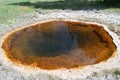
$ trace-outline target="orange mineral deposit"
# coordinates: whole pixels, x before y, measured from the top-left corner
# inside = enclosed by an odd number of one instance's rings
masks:
[[[2,47],[5,52],[5,53],[10,60],[16,63],[26,65],[33,65],[42,69],[47,69],[47,70],[64,68],[68,69],[83,66],[95,64],[106,60],[113,55],[113,54],[116,50],[116,47],[114,43],[113,42],[112,38],[105,29],[101,26],[96,24],[92,24],[83,22],[61,21],[57,20],[52,20],[54,21],[49,21],[37,23],[29,26],[18,29],[10,33],[4,40]]]

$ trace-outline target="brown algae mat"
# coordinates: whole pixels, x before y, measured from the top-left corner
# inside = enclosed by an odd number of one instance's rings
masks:
[[[6,55],[10,60],[19,64],[28,65],[33,65],[40,68],[49,70],[54,69],[66,68],[67,69],[74,68],[82,66],[90,65],[98,63],[102,61],[104,61],[111,57],[116,50],[116,47],[111,36],[109,35],[107,31],[105,31],[103,27],[99,25],[90,23],[70,21],[66,21],[54,20],[52,21],[50,21],[42,22],[20,28],[8,34],[5,38],[3,42],[2,47],[5,52]]]

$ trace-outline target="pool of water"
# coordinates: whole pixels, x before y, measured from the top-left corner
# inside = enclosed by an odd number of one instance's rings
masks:
[[[3,43],[2,47],[5,51],[7,56],[11,61],[19,63],[25,65],[33,65],[40,68],[45,69],[51,69],[68,68],[66,69],[73,68],[94,64],[95,64],[108,59],[115,52],[116,48],[112,40],[112,37],[106,32],[102,26],[94,24],[90,24],[81,22],[63,21],[47,21],[49,22],[45,22],[32,25],[31,26],[19,29],[9,34],[5,39]]]

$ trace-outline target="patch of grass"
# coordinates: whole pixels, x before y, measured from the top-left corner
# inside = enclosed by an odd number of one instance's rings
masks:
[[[6,23],[7,21],[8,20],[20,15],[34,11],[33,10],[33,8],[32,7],[24,6],[8,5],[9,4],[17,2],[21,2],[28,1],[30,0],[1,0],[0,5],[0,23]]]
[[[108,12],[113,12],[120,13],[120,8],[108,8],[106,9],[104,10]]]
[[[36,9],[40,11],[43,10],[41,11],[48,10],[57,10],[61,9],[66,10],[64,9],[79,10],[95,10],[93,9],[100,10],[104,10],[110,12],[120,12],[120,8],[108,7],[103,4],[102,5],[100,1],[102,0],[0,0],[0,23],[7,23],[7,21],[16,17],[17,16],[26,14],[34,12]]]
[[[48,9],[66,9],[79,10],[83,9],[83,7],[91,9],[94,7],[95,8],[96,7],[97,8],[101,6],[97,0],[96,1],[94,0],[40,0],[36,1],[30,1],[22,2],[12,3],[9,5],[23,6],[27,6],[35,8]]]
[[[120,75],[120,70],[118,69],[116,69],[112,72],[116,75]]]

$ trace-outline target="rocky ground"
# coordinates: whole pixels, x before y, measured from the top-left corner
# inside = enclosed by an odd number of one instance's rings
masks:
[[[98,66],[99,64],[95,65],[99,67],[95,67],[95,71],[94,72],[94,67],[95,66],[90,66],[82,71],[84,73],[79,74],[81,71],[78,70],[77,70],[73,73],[72,71],[74,70],[64,70],[66,69],[61,70],[61,72],[57,71],[56,70],[54,74],[54,71],[45,71],[47,70],[42,71],[35,68],[34,69],[30,67],[24,67],[20,65],[17,65],[8,61],[7,60],[4,55],[4,54],[1,49],[0,52],[0,80],[120,80],[120,72],[118,71],[120,67],[120,60],[118,59],[115,59],[109,67],[109,68],[103,64],[104,68],[103,66],[102,68]],[[82,10],[78,11],[66,10],[52,10],[41,12],[43,11],[37,10],[31,14],[31,13],[29,14],[18,16],[10,21],[9,19],[7,24],[1,23],[0,24],[0,38],[1,40],[3,36],[13,30],[19,27],[41,21],[50,20],[73,20],[80,21],[95,22],[103,24],[107,26],[108,26],[109,29],[116,34],[120,40],[120,13],[111,12],[107,12],[103,10],[96,10],[92,9],[94,10]],[[117,56],[119,58],[120,52],[118,52]],[[90,73],[85,75],[84,76],[85,71],[87,74],[87,71]],[[92,70],[87,70],[92,68]],[[65,75],[64,75],[66,72],[67,76]],[[119,43],[118,45],[120,45]],[[62,74],[60,73],[64,73]],[[119,47],[118,48],[119,50]],[[80,78],[79,76],[80,75]]]

